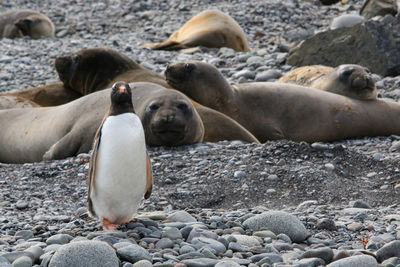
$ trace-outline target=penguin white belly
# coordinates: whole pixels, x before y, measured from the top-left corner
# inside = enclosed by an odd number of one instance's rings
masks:
[[[134,113],[126,113],[114,116],[109,116],[104,123],[101,132],[100,144],[98,148],[97,155],[95,184],[90,196],[93,204],[94,211],[100,218],[104,218],[113,223],[123,223],[132,218],[144,196],[146,184],[146,152],[144,131],[140,120]]]

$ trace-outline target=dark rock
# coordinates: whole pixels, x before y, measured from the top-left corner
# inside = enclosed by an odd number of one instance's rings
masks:
[[[385,76],[396,76],[400,74],[400,38],[396,35],[400,30],[400,16],[393,17],[389,16],[377,21],[370,21],[350,27],[324,31],[317,34],[301,43],[290,51],[286,63],[290,65],[300,66],[321,64],[335,67],[341,64],[358,64],[367,67],[373,72]]]
[[[398,12],[398,5],[396,0],[366,0],[363,5],[360,11],[360,14],[367,19],[370,19],[376,16],[384,16],[388,14],[391,15],[395,16]]]

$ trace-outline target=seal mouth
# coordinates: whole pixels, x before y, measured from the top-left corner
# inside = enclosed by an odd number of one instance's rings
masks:
[[[168,84],[172,86],[174,88],[175,88],[179,87],[180,83],[181,82],[177,79],[176,79],[169,77],[166,76],[166,80]]]
[[[171,125],[167,126],[155,126],[151,127],[151,131],[153,134],[155,136],[162,141],[162,143],[170,145],[179,145],[184,138],[185,138],[186,128],[185,126]]]
[[[351,85],[354,90],[360,92],[367,91],[371,91],[375,90],[375,86],[374,83],[370,77],[357,77],[352,80]]]

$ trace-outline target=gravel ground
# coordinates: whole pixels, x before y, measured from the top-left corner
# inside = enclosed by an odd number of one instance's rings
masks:
[[[149,148],[154,173],[155,185],[152,197],[145,203],[138,214],[147,214],[141,225],[127,225],[115,233],[102,233],[98,222],[85,218],[87,186],[88,153],[64,160],[29,164],[0,164],[0,256],[0,267],[4,257],[15,266],[48,265],[51,257],[61,246],[82,239],[95,239],[113,244],[121,266],[162,266],[171,266],[178,262],[193,266],[238,266],[233,264],[223,265],[222,258],[234,259],[236,264],[247,266],[317,266],[331,262],[317,248],[325,245],[337,258],[340,252],[353,255],[362,254],[361,259],[350,257],[363,266],[376,266],[366,254],[371,254],[381,262],[391,256],[400,257],[400,192],[400,136],[391,136],[315,144],[297,143],[283,140],[259,145],[234,142],[207,143],[174,148]],[[288,49],[298,41],[329,26],[330,21],[339,14],[357,12],[363,1],[349,1],[347,5],[318,6],[306,1],[223,1],[49,1],[28,1],[2,0],[0,12],[16,8],[38,9],[55,21],[57,38],[50,40],[2,39],[0,47],[0,92],[23,89],[58,81],[53,64],[55,58],[85,48],[106,46],[120,51],[145,66],[161,73],[167,64],[191,59],[205,61],[216,65],[231,83],[254,81],[271,69],[281,74],[292,68],[284,64]],[[228,49],[202,49],[192,54],[139,49],[140,44],[164,40],[190,17],[207,8],[217,8],[229,14],[243,27],[254,53],[234,53]],[[269,210],[278,210],[291,213],[306,227],[308,239],[291,243],[296,239],[292,233],[277,231],[276,235],[259,232],[245,221]],[[376,77],[379,97],[400,100],[400,77]],[[30,247],[39,247],[45,252],[40,259],[28,254],[30,265],[17,265],[26,260],[20,252]],[[136,244],[147,250],[142,257],[131,259],[122,248]],[[217,241],[191,240],[188,234],[204,228],[204,233],[196,235]],[[172,216],[176,210],[189,212],[177,219]],[[235,234],[255,238],[257,242],[242,238],[227,236]],[[246,75],[232,75],[246,69]],[[219,244],[224,244],[225,251],[219,251]],[[292,219],[286,218],[279,223],[285,224]],[[368,245],[359,243],[369,237]],[[197,245],[200,241],[209,245]],[[311,251],[312,256],[303,255]]]

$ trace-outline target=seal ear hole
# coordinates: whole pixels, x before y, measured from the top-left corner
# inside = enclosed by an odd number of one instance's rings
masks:
[[[188,73],[192,72],[195,67],[193,64],[186,63],[184,66],[185,72]]]

